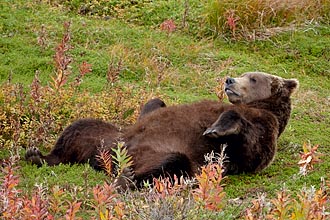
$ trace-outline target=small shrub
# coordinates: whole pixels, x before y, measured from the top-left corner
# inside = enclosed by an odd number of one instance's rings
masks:
[[[119,74],[122,72],[123,68],[123,61],[121,58],[116,65],[112,60],[108,65],[108,69],[106,75],[107,82],[112,86],[117,82],[119,78]]]
[[[265,196],[259,197],[258,199],[252,200],[252,207],[246,210],[244,216],[246,220],[269,219],[290,219],[294,220],[305,219],[313,219],[324,220],[328,218],[330,214],[326,211],[329,210],[329,195],[326,193],[328,189],[324,186],[319,189],[315,189],[313,186],[309,188],[303,188],[295,195],[291,192],[285,189],[283,189],[277,193],[277,198],[270,199],[266,199]]]
[[[3,166],[1,170],[2,172],[1,178],[0,193],[0,212],[3,219],[18,219],[20,211],[21,210],[23,205],[23,201],[20,195],[22,191],[17,189],[17,187],[19,182],[19,178],[15,173],[18,168],[18,167],[13,165],[17,162],[18,158],[12,157],[7,161],[7,162],[4,167]]]
[[[215,94],[216,94],[220,102],[221,102],[225,99],[226,95],[225,90],[225,84],[226,78],[224,77],[222,78],[218,78],[217,81],[217,85],[214,90],[215,90]]]
[[[109,175],[107,176],[113,177],[113,173],[116,173],[117,177],[121,175],[124,171],[126,169],[132,166],[133,162],[132,160],[132,156],[129,155],[124,142],[118,142],[117,144],[117,148],[112,148],[113,154],[108,151],[104,150],[104,146],[101,147],[103,148],[99,150],[99,155],[97,155],[97,159],[106,173]],[[115,165],[115,171],[113,166],[113,165]]]
[[[163,178],[154,178],[153,181],[153,185],[152,192],[153,192],[157,195],[154,197],[159,198],[164,198],[167,196],[179,195],[181,191],[182,191],[187,188],[188,185],[185,184],[185,180],[182,175],[179,179],[175,174],[172,181],[169,177]]]
[[[131,212],[139,214],[137,215],[135,214],[133,218],[144,219],[190,219],[189,216],[190,212],[194,209],[195,204],[192,198],[191,191],[193,181],[186,179],[182,176],[180,177],[174,176],[172,180],[170,177],[162,178],[153,178],[153,186],[147,186],[142,190],[142,194],[139,194],[137,198],[135,198],[133,204],[137,204],[140,200],[142,203],[138,206],[134,205],[131,208]]]
[[[110,184],[105,183],[102,185],[98,185],[93,188],[93,195],[92,206],[95,211],[93,214],[98,219],[106,220],[111,219],[122,219],[124,216],[124,208],[123,204],[120,199],[120,196],[116,191],[114,186]]]
[[[303,145],[303,151],[300,156],[301,158],[299,162],[298,163],[300,169],[299,172],[299,174],[306,176],[309,171],[313,170],[313,165],[321,162],[320,157],[324,154],[317,152],[319,145],[311,146],[311,144],[305,142]]]
[[[160,30],[166,32],[168,33],[166,34],[169,34],[175,31],[176,29],[176,27],[175,22],[171,19],[167,20],[166,20],[160,24]]]
[[[203,166],[200,174],[196,175],[197,185],[198,183],[198,188],[193,190],[192,194],[193,194],[195,201],[199,202],[204,207],[209,210],[220,211],[224,207],[225,203],[225,193],[221,182],[223,178],[222,176],[223,170],[223,163],[226,158],[224,154],[225,147],[222,148],[222,154],[215,156],[213,152],[205,156],[209,163],[207,165]]]
[[[112,156],[109,151],[103,150],[99,150],[99,153],[96,158],[101,165],[102,169],[105,171],[108,176],[112,176],[113,172],[112,160]]]
[[[55,77],[52,77],[53,82],[51,84],[53,89],[57,90],[61,88],[67,82],[68,78],[71,73],[71,70],[69,65],[72,61],[72,59],[68,52],[72,47],[69,43],[69,42],[71,38],[70,33],[70,27],[71,23],[69,22],[64,22],[64,33],[60,43],[56,46],[55,51],[54,59],[55,67]]]

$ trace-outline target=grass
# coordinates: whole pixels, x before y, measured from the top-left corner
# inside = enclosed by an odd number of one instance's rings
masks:
[[[330,6],[329,2],[325,0],[315,1],[302,0],[300,1],[288,1],[278,0],[274,1],[244,0],[210,0],[207,19],[215,34],[226,36],[230,35],[235,38],[240,38],[251,39],[262,38],[290,29],[311,21],[323,22],[329,24],[329,15]]]
[[[132,15],[124,11],[110,19],[106,15],[94,16],[80,15],[75,8],[71,8],[67,5],[50,5],[42,1],[15,1],[5,0],[0,5],[0,61],[1,104],[0,115],[1,126],[0,139],[0,159],[7,160],[10,155],[16,152],[22,157],[25,151],[24,147],[38,142],[43,152],[48,152],[54,143],[59,132],[72,121],[80,117],[90,116],[99,117],[121,124],[133,123],[139,110],[139,105],[152,96],[161,96],[169,104],[190,102],[206,98],[217,99],[214,90],[217,85],[217,79],[229,75],[236,76],[245,71],[264,71],[287,78],[297,78],[300,82],[300,88],[293,98],[293,110],[290,122],[278,143],[279,150],[273,164],[259,174],[247,174],[227,177],[222,181],[228,202],[221,213],[206,212],[193,215],[196,219],[224,217],[229,219],[240,216],[244,209],[251,206],[250,201],[265,192],[268,198],[275,198],[278,191],[284,187],[297,195],[304,186],[320,187],[322,177],[329,181],[328,167],[329,161],[330,87],[330,28],[329,24],[317,23],[304,24],[296,28],[259,40],[252,41],[216,38],[208,36],[203,28],[210,28],[203,18],[205,12],[199,1],[189,1],[189,8],[186,20],[188,27],[182,27],[183,15],[187,7],[184,1],[162,1],[162,5],[148,4],[135,10]],[[103,174],[94,171],[88,166],[76,166],[63,165],[56,167],[43,166],[40,170],[20,160],[17,174],[20,178],[19,189],[29,193],[38,185],[43,184],[49,189],[58,186],[64,187],[72,198],[84,199],[94,186],[101,184],[108,178]],[[63,36],[63,24],[66,20],[71,22],[70,31],[72,48],[67,53],[73,60],[69,66],[69,82],[73,82],[79,71],[79,65],[84,61],[92,65],[92,72],[83,77],[83,83],[73,92],[67,84],[57,98],[50,92],[46,92],[40,105],[35,108],[45,110],[34,116],[29,110],[32,103],[30,86],[38,69],[42,87],[52,84],[51,78],[56,72],[53,59],[54,49]],[[314,165],[314,169],[306,176],[300,176],[298,163],[303,143],[309,141],[312,145],[319,144],[319,151],[323,153],[322,162]],[[161,32],[159,25],[167,19],[173,19],[178,28],[172,33]],[[15,139],[15,116],[26,119],[24,126],[19,129],[20,138]],[[186,207],[184,203],[177,207],[170,207],[171,202],[166,200],[162,206],[164,211],[168,208],[174,210]],[[136,208],[147,216],[154,216],[152,212],[140,204]],[[118,78],[111,86],[107,80],[108,74],[118,74]],[[39,129],[51,117],[51,124],[40,133]],[[54,114],[48,117],[46,109],[50,105]],[[19,87],[13,87],[17,83],[22,84],[22,92],[26,95],[20,95]],[[143,198],[136,192],[126,198]],[[6,83],[9,78],[13,89],[9,90]],[[80,216],[88,220],[89,213]],[[37,43],[41,36],[44,44]],[[156,210],[160,207],[155,205],[151,210]]]

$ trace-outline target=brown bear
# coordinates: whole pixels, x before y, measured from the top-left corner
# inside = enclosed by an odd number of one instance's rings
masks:
[[[65,164],[72,163],[84,163],[88,162],[94,169],[98,170],[102,169],[102,164],[99,163],[96,157],[98,154],[100,149],[115,147],[115,145],[120,139],[121,134],[118,127],[98,119],[87,118],[85,119],[81,119],[76,121],[67,127],[61,134],[50,154],[43,156],[39,149],[35,147],[28,149],[25,155],[26,160],[40,167],[44,161],[51,166],[60,164],[61,163]],[[141,109],[139,119],[143,118],[147,114],[159,108],[166,107],[166,105],[161,99],[156,98],[148,101]]]
[[[222,143],[227,145],[225,152],[229,162],[225,164],[225,174],[238,174],[244,172],[256,172],[261,170],[271,163],[275,155],[277,139],[283,131],[289,120],[291,109],[290,96],[297,87],[299,82],[295,79],[287,79],[260,72],[248,72],[237,78],[227,78],[225,85],[225,91],[231,104],[222,103],[208,100],[195,103],[166,107],[165,103],[158,99],[152,100],[146,104],[142,115],[135,124],[121,130],[121,131],[111,124],[94,119],[85,119],[79,120],[65,129],[49,155],[44,156],[35,148],[28,150],[26,154],[26,159],[36,164],[40,164],[44,161],[51,165],[62,163],[79,163],[89,161],[94,168],[99,168],[95,159],[99,147],[106,146],[110,150],[118,140],[124,141],[129,154],[133,159],[133,165],[127,175],[131,178],[140,186],[143,181],[150,180],[154,177],[180,175],[193,176],[205,162],[204,155],[213,151],[219,154]],[[125,181],[120,181],[121,186],[125,187]]]

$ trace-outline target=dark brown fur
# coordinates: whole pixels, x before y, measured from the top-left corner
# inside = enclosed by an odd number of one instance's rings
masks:
[[[101,169],[96,159],[96,155],[98,154],[98,149],[102,149],[104,147],[111,148],[117,140],[119,136],[119,129],[113,125],[97,119],[80,119],[70,125],[63,131],[49,155],[43,156],[37,148],[32,148],[28,150],[25,156],[26,160],[30,161],[39,166],[45,161],[49,166],[57,165],[60,163],[66,164],[71,163],[85,163],[89,162],[92,167],[96,169]]]
[[[144,180],[151,180],[151,177],[180,175],[193,176],[204,163],[204,155],[213,151],[219,153],[221,144],[227,144],[226,153],[229,161],[226,165],[226,174],[236,174],[244,172],[256,172],[262,170],[273,160],[276,150],[277,137],[282,133],[289,119],[291,109],[290,96],[297,85],[297,80],[287,80],[266,74],[260,73],[250,73],[238,78],[228,78],[226,86],[226,91],[230,101],[236,104],[226,104],[215,101],[205,101],[189,104],[166,107],[161,100],[151,100],[146,106],[146,110],[135,124],[120,131],[113,125],[93,119],[78,120],[66,129],[60,137],[51,153],[45,157],[35,150],[28,151],[26,158],[34,163],[39,164],[44,160],[51,165],[55,165],[59,163],[81,163],[89,161],[93,167],[98,168],[95,157],[101,144],[101,140],[104,140],[104,145],[110,150],[119,139],[125,141],[128,152],[133,158],[134,163],[132,167],[135,174],[134,179],[139,186]],[[256,79],[261,85],[256,84]]]

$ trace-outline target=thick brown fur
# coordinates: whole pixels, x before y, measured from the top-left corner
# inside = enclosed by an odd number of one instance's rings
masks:
[[[112,148],[120,134],[119,129],[112,124],[96,119],[81,119],[74,122],[65,129],[60,136],[50,154],[43,156],[37,148],[32,148],[28,149],[25,156],[26,160],[30,161],[34,164],[41,166],[44,161],[50,166],[57,165],[61,163],[65,164],[72,163],[85,163],[89,162],[91,166],[97,170],[101,168],[96,158],[97,152],[103,148]]]
[[[26,155],[27,160],[39,165],[43,160],[50,165],[55,165],[59,163],[83,163],[89,161],[93,167],[98,168],[95,158],[101,146],[106,146],[110,151],[119,139],[125,142],[128,152],[132,156],[134,164],[131,168],[135,174],[134,179],[139,186],[144,180],[150,180],[154,177],[179,175],[193,176],[204,163],[204,155],[213,151],[219,153],[221,144],[227,144],[225,152],[228,157],[225,173],[230,174],[236,174],[244,172],[256,172],[262,170],[270,164],[276,152],[277,139],[283,131],[289,120],[291,109],[290,96],[298,85],[297,80],[289,80],[263,73],[247,73],[237,78],[227,78],[225,90],[229,99],[233,104],[227,104],[214,101],[203,101],[195,103],[167,107],[160,99],[154,99],[147,103],[142,111],[142,115],[136,123],[120,131],[114,126],[108,123],[93,119],[87,119],[79,120],[64,130],[51,153],[45,157],[36,149],[29,149]]]

